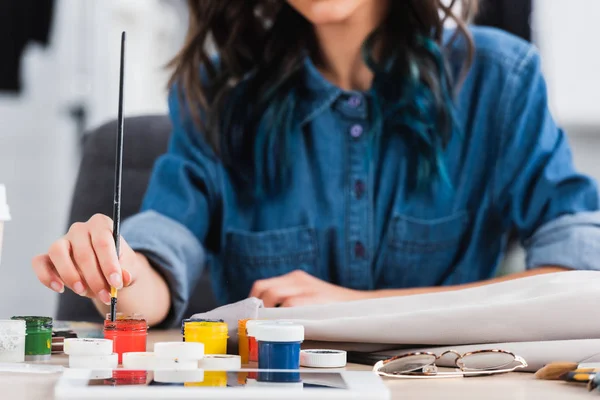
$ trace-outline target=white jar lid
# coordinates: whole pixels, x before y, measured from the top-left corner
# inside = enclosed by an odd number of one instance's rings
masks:
[[[6,188],[4,184],[0,184],[0,221],[10,221],[11,219],[10,211],[7,202]]]
[[[189,370],[160,370],[154,371],[154,381],[161,383],[200,383],[204,381],[204,371],[200,369],[191,369]]]
[[[69,355],[69,367],[75,369],[89,369],[93,370],[102,369],[116,369],[118,365],[118,354],[114,353],[110,355],[89,356],[87,355],[78,356],[76,355]]]
[[[0,337],[7,336],[20,336],[26,334],[26,320],[0,320]]]
[[[204,344],[197,342],[160,342],[154,344],[154,351],[156,358],[164,359],[188,361],[198,361],[204,357]]]
[[[304,326],[296,323],[279,321],[270,321],[257,325],[254,329],[254,336],[257,341],[270,342],[302,342],[304,339]]]
[[[251,337],[255,337],[255,330],[257,326],[264,323],[269,322],[268,320],[250,320],[246,322],[246,328],[247,336]]]
[[[175,359],[159,358],[155,358],[155,361],[153,369],[155,371],[172,370],[170,371],[198,370],[198,360],[183,360]]]
[[[135,370],[154,370],[156,365],[156,358],[154,352],[130,352],[122,354],[122,364],[124,369]]]
[[[95,370],[91,370],[90,373],[89,379],[111,379],[113,376],[113,369],[97,369]]]
[[[347,362],[347,354],[345,351],[324,349],[313,349],[309,350],[302,350],[300,354],[300,365],[304,367],[315,368],[342,368],[346,366]]]
[[[214,355],[206,355],[203,359],[199,361],[198,365],[200,369],[211,371],[230,371],[237,370],[241,369],[241,357],[238,355],[212,354]]]
[[[68,338],[64,340],[63,346],[63,350],[66,355],[75,356],[110,356],[113,352],[113,341],[109,339],[93,338]]]

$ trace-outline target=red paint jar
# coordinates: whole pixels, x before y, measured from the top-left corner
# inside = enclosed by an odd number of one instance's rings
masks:
[[[256,341],[254,332],[256,328],[256,326],[260,324],[266,322],[263,320],[247,320],[246,323],[246,334],[248,342],[249,356],[249,362],[258,362],[258,342]]]
[[[258,360],[258,344],[255,338],[256,337],[248,337],[249,353],[249,361],[252,362],[257,362]]]
[[[137,315],[131,317],[119,315],[113,323],[110,319],[110,315],[108,315],[104,323],[104,337],[113,341],[113,352],[118,354],[118,363],[122,364],[122,357],[123,353],[134,352],[146,352],[146,347],[148,327],[146,320]]]

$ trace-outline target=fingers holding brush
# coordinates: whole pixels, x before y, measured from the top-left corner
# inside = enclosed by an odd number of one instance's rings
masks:
[[[126,268],[136,262],[136,254],[122,237],[120,239],[120,257],[117,257],[117,253],[113,230],[113,220],[105,215],[97,214],[88,221],[91,244],[97,260],[99,268],[109,287],[113,287],[119,290],[130,285],[133,280],[130,272]]]
[[[65,237],[54,242],[50,247],[48,251],[48,256],[57,273],[67,287],[74,291],[77,295],[84,296],[87,294],[87,288],[82,277],[71,256],[72,248],[71,242]]]
[[[47,254],[43,254],[35,257],[32,261],[32,267],[37,277],[42,284],[49,288],[58,293],[64,293],[65,286],[62,280],[59,276],[50,258]]]
[[[74,225],[67,235],[72,248],[72,258],[76,266],[83,276],[91,292],[90,295],[97,297],[105,303],[108,285],[100,267],[94,250],[92,245],[91,236],[91,230],[89,224],[85,223],[86,224]]]
[[[103,221],[95,221],[89,220],[92,227],[90,231],[92,246],[99,264],[100,269],[110,286],[120,290],[123,286],[123,279],[121,267],[117,256],[115,243],[113,237],[112,229],[105,226]]]
[[[32,262],[32,266],[39,280],[46,286],[59,293],[64,292],[65,286],[80,295],[95,298],[106,304],[111,304],[110,292],[111,287],[118,289],[131,285],[133,281],[132,274],[128,271],[121,268],[121,264],[133,267],[137,260],[137,255],[121,237],[121,258],[117,258],[111,218],[103,215],[96,215],[86,222],[73,224],[66,235],[52,244],[47,253],[36,257]]]

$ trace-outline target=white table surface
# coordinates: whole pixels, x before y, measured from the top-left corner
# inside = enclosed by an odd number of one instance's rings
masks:
[[[596,392],[589,393],[583,385],[560,382],[536,380],[531,373],[511,373],[502,375],[483,377],[448,379],[409,380],[389,379],[384,380],[392,392],[392,399],[397,400],[413,399],[422,400],[437,399],[484,400],[513,400],[538,399],[551,400],[566,399],[571,400],[600,398],[600,393]],[[0,372],[0,399],[21,400],[30,400],[53,399],[54,386],[60,374],[29,374],[7,373]],[[180,332],[152,332],[149,337],[149,349],[156,341],[180,340]],[[52,364],[66,365],[66,356],[53,356]],[[357,365],[348,365],[347,369],[351,370],[370,369],[369,367]]]

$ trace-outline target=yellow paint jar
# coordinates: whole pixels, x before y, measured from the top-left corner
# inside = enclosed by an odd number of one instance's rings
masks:
[[[246,325],[248,319],[238,320],[238,352],[241,358],[241,364],[248,364],[249,360],[249,342],[247,334]]]
[[[183,324],[183,340],[187,342],[198,342],[204,344],[205,354],[227,354],[228,324],[221,321],[197,320],[185,320]]]

